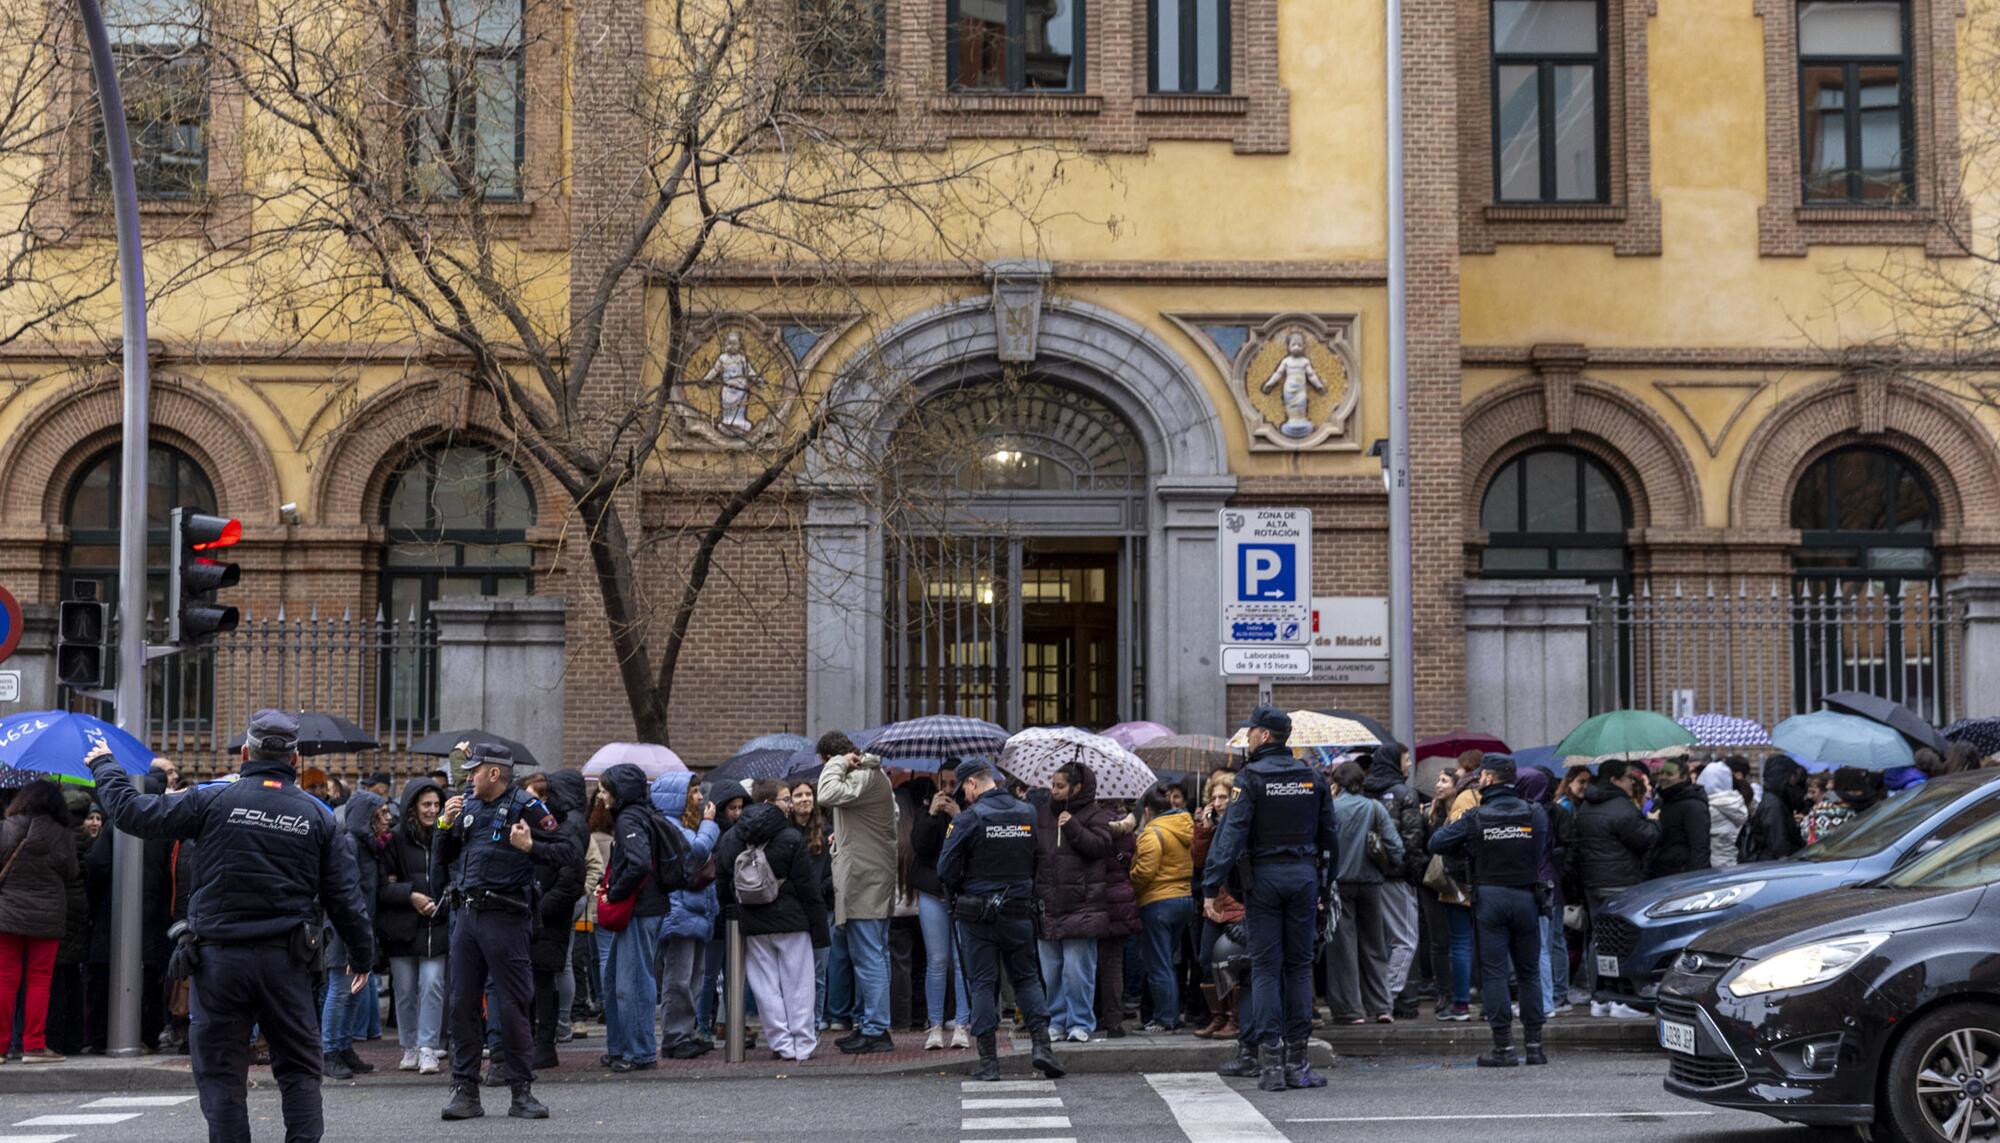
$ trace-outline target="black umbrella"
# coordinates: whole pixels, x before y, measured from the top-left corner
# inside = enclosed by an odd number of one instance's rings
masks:
[[[1983,759],[2000,752],[2000,718],[1960,719],[1945,729],[1944,736],[1951,742],[1969,744]]]
[[[790,774],[793,751],[781,749],[756,749],[742,752],[730,758],[704,776],[711,781],[731,781],[750,782],[761,779],[784,779]]]
[[[540,763],[526,746],[514,740],[477,729],[464,729],[435,733],[412,743],[409,749],[411,753],[439,757],[448,757],[460,742],[504,746],[509,749],[515,761],[540,768]]]
[[[1379,721],[1368,716],[1350,710],[1340,709],[1325,709],[1315,712],[1331,717],[1349,720],[1361,725],[1372,733],[1380,743],[1391,743],[1396,741],[1391,731]]]
[[[335,715],[316,712],[303,712],[296,715],[299,724],[298,753],[304,756],[353,753],[378,749],[380,744],[369,734],[350,721]],[[230,741],[229,750],[240,750],[245,744],[244,735],[238,735]]]
[[[1858,691],[1842,691],[1826,695],[1822,701],[1827,708],[1856,715],[1888,726],[1904,736],[1913,746],[1932,749],[1941,755],[1949,749],[1949,742],[1936,729],[1908,707],[1888,699]]]

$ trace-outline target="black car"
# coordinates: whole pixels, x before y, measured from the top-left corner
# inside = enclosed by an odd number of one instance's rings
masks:
[[[1905,1143],[1989,1143],[2000,1140],[2000,873],[2000,820],[1989,820],[1870,885],[1825,892],[1709,929],[1680,957],[1661,985],[1656,1015],[1659,1040],[1669,1059],[1668,1091],[1703,1103],[1763,1113],[1787,1122],[1853,1126]]]

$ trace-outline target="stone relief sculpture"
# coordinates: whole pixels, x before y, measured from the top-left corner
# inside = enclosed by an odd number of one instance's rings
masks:
[[[1227,377],[1228,388],[1237,400],[1251,451],[1359,451],[1366,443],[1357,439],[1356,418],[1363,390],[1358,313],[1169,313],[1165,315],[1197,340]]]
[[[1307,342],[1304,333],[1292,332],[1286,339],[1287,353],[1260,387],[1259,392],[1269,393],[1282,382],[1282,399],[1287,419],[1279,427],[1279,431],[1288,438],[1301,439],[1312,435],[1316,427],[1309,415],[1310,390],[1323,394],[1328,391],[1326,383],[1317,373],[1310,357],[1306,355]]]
[[[730,432],[748,434],[754,427],[746,412],[751,385],[764,380],[744,352],[741,333],[732,329],[726,334],[722,351],[702,380],[702,384],[715,384],[719,379],[721,385],[720,410],[715,423],[717,428]]]

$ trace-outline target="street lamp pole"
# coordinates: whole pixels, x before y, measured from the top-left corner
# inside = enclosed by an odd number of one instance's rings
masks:
[[[1401,0],[1386,0],[1387,86],[1388,275],[1389,429],[1386,466],[1389,500],[1389,554],[1391,730],[1408,747],[1415,743],[1414,681],[1413,560],[1411,508],[1407,320],[1407,256],[1405,236],[1403,37]]]
[[[122,311],[123,416],[119,578],[116,725],[145,742],[145,624],[147,613],[147,515],[149,408],[146,305],[136,182],[116,63],[98,0],[78,0],[103,120],[107,168],[113,195]],[[123,833],[114,853],[108,1048],[111,1056],[140,1055],[140,1016],[143,849],[138,839]]]

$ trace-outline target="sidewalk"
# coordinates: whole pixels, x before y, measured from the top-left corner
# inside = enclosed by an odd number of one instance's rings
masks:
[[[977,1063],[974,1051],[924,1051],[922,1033],[898,1033],[895,1052],[845,1057],[824,1037],[814,1058],[803,1063],[772,1060],[766,1048],[750,1049],[741,1064],[727,1064],[722,1048],[692,1061],[661,1061],[657,1070],[615,1076],[597,1065],[603,1049],[602,1025],[590,1024],[588,1036],[559,1047],[562,1067],[538,1074],[537,1083],[607,1082],[634,1083],[695,1080],[965,1073]],[[0,1068],[0,1095],[76,1091],[184,1091],[193,1088],[186,1056],[147,1056],[130,1059],[77,1057],[60,1064],[8,1063]],[[1133,1033],[1122,1039],[1063,1044],[1057,1049],[1067,1069],[1076,1074],[1200,1071],[1214,1068],[1231,1056],[1234,1046],[1183,1035]],[[1476,1050],[1491,1043],[1483,1022],[1439,1023],[1427,1014],[1418,1020],[1385,1025],[1315,1029],[1314,1057],[1323,1063],[1336,1056],[1428,1055]],[[1654,1022],[1601,1020],[1571,1016],[1549,1023],[1545,1041],[1552,1046],[1595,1051],[1648,1051],[1656,1046]],[[447,1076],[421,1076],[396,1070],[401,1053],[392,1033],[381,1040],[356,1045],[357,1051],[378,1070],[351,1082],[362,1087],[385,1084],[444,1086]],[[1028,1075],[1026,1038],[1015,1041],[1003,1030],[999,1038],[1003,1069],[1010,1075]],[[252,1086],[272,1083],[269,1067],[251,1068]]]

